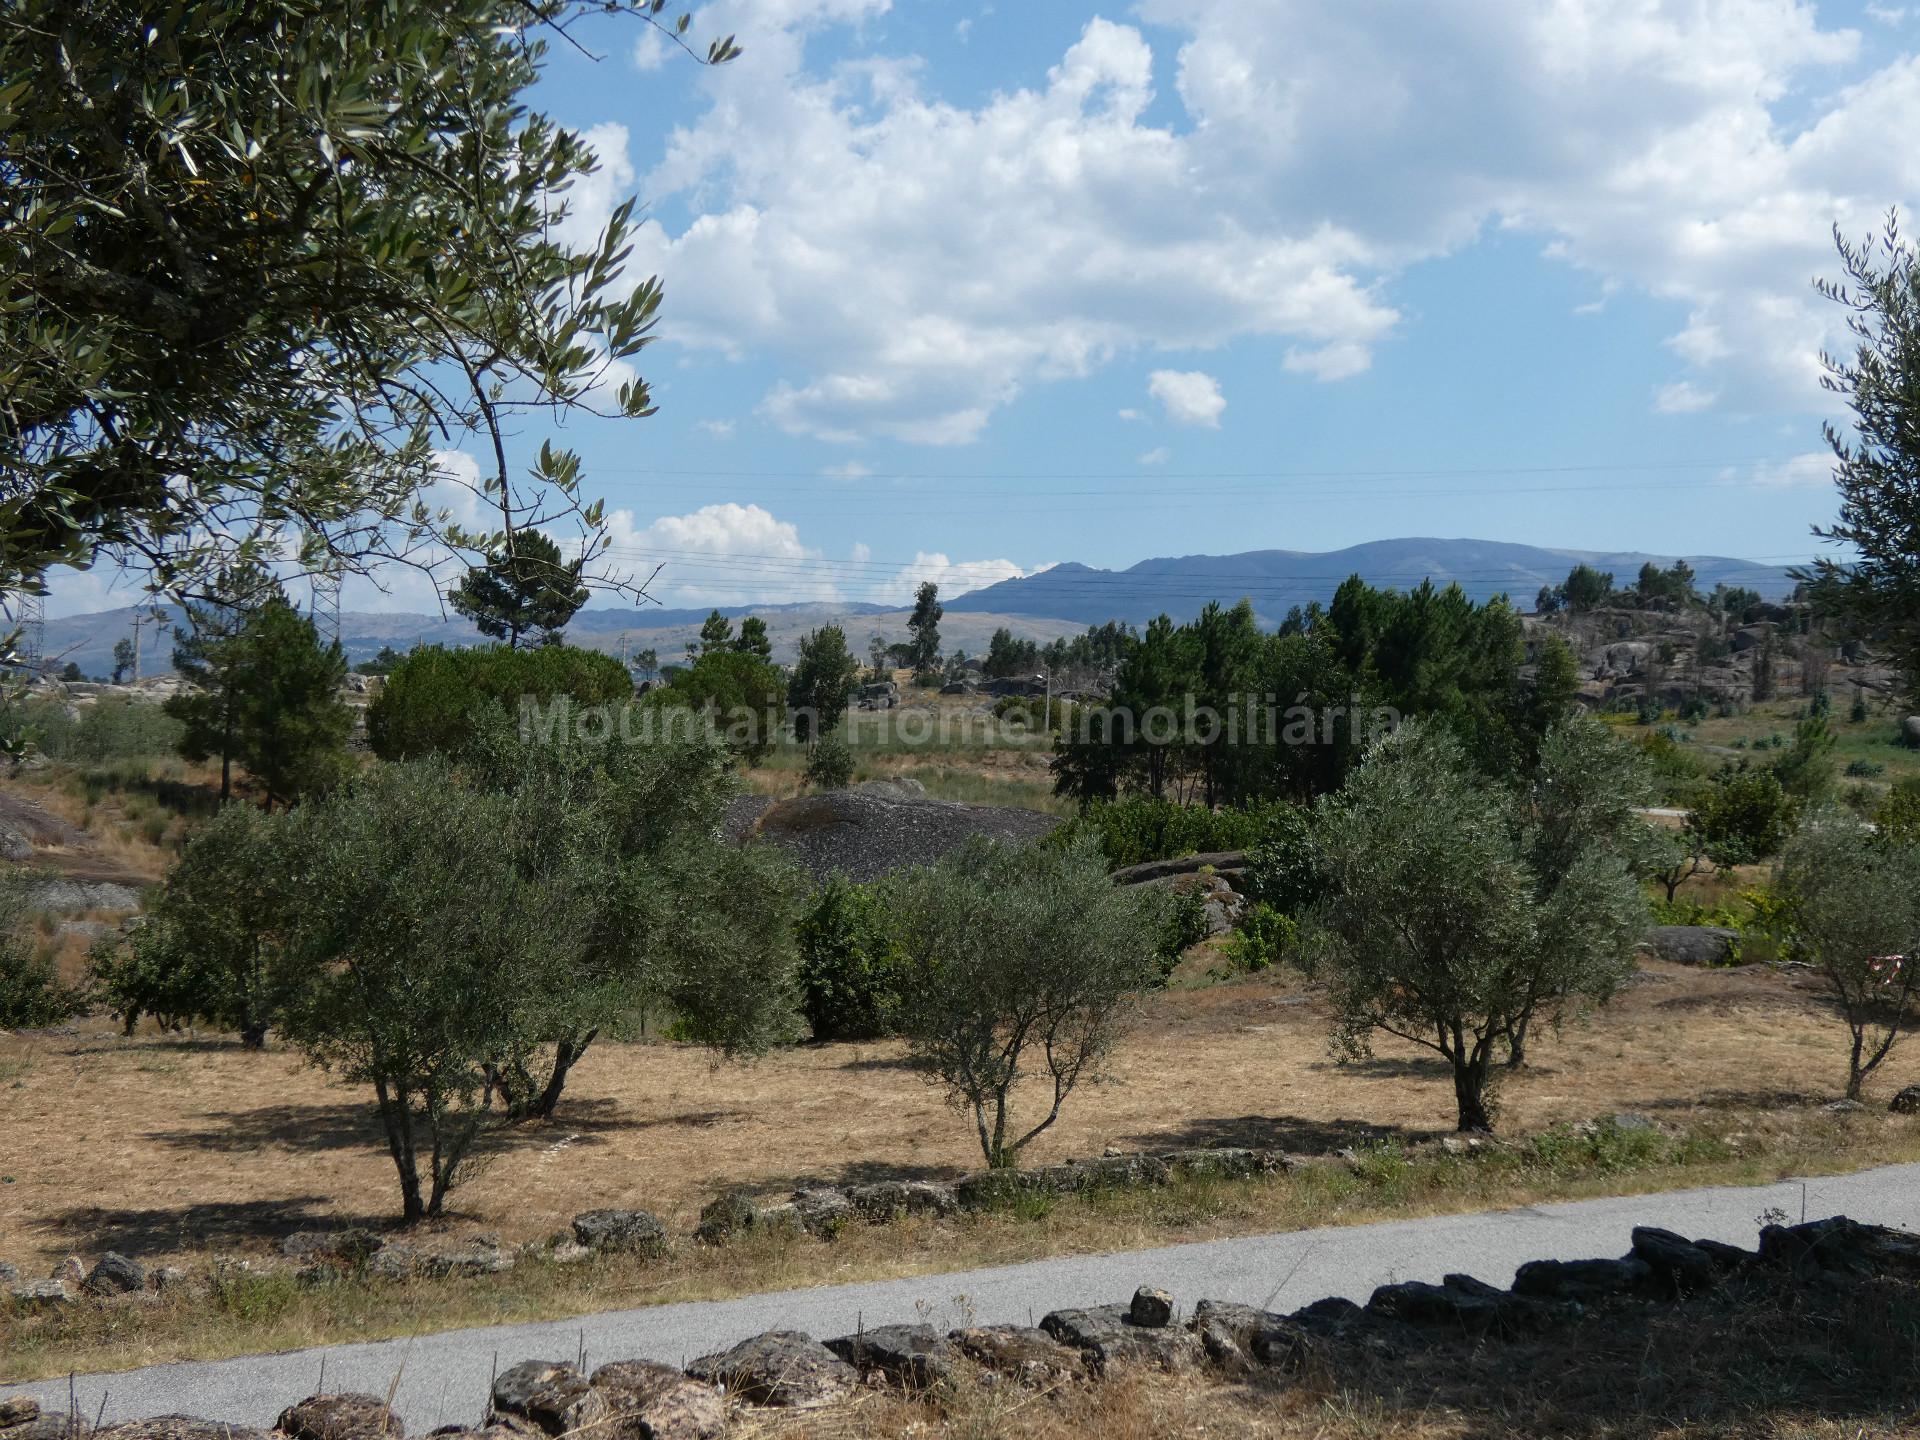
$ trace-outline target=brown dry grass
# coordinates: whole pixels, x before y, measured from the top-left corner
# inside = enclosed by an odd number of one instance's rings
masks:
[[[316,1221],[385,1221],[395,1206],[395,1180],[363,1091],[333,1082],[287,1051],[247,1054],[225,1039],[121,1038],[95,1020],[73,1035],[13,1036],[0,1043],[0,1132],[8,1136],[0,1210],[8,1257],[35,1268],[69,1252],[117,1248],[153,1257],[249,1244]],[[503,1135],[483,1172],[456,1196],[460,1219],[517,1241],[544,1237],[590,1206],[641,1205],[684,1233],[706,1200],[730,1186],[778,1193],[804,1181],[850,1182],[877,1175],[952,1177],[979,1165],[970,1129],[888,1044],[796,1047],[747,1066],[715,1065],[699,1050],[668,1044],[598,1045],[576,1072],[557,1121]],[[1337,1066],[1326,1053],[1326,1019],[1313,992],[1291,977],[1172,991],[1152,999],[1107,1081],[1073,1095],[1060,1124],[1031,1148],[1033,1162],[1123,1148],[1252,1143],[1293,1151],[1328,1150],[1365,1135],[1419,1138],[1450,1124],[1450,1091],[1436,1062],[1406,1046],[1383,1046],[1373,1062]],[[1539,1039],[1534,1066],[1501,1088],[1501,1128],[1515,1134],[1621,1109],[1739,1129],[1747,1112],[1830,1099],[1842,1074],[1844,1033],[1801,979],[1767,972],[1701,972],[1659,967],[1588,1025]],[[1876,1078],[1883,1092],[1920,1079],[1920,1047],[1907,1047]]]

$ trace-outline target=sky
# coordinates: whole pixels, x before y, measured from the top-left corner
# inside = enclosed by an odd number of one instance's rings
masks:
[[[1811,283],[1836,272],[1830,228],[1864,236],[1891,207],[1920,204],[1920,6],[1772,0],[1144,0],[1107,6],[1057,0],[720,0],[693,11],[692,40],[736,34],[743,58],[709,70],[628,16],[597,20],[554,51],[532,101],[589,138],[602,164],[569,195],[569,230],[584,238],[628,195],[644,215],[626,277],[665,284],[659,340],[638,358],[660,410],[646,420],[573,419],[557,435],[582,453],[589,494],[606,497],[615,564],[645,575],[667,605],[906,599],[922,577],[950,594],[1066,560],[1117,568],[1151,556],[1277,548],[1319,550],[1410,534],[1803,562],[1835,503],[1819,425],[1845,414],[1819,384],[1819,351],[1844,344],[1843,316]],[[99,574],[55,582],[54,613],[131,601]],[[432,609],[417,577],[393,576],[384,595],[350,582],[352,608]],[[523,463],[553,431],[522,428],[513,453]]]

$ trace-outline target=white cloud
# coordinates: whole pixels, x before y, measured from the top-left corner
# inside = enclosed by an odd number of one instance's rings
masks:
[[[1250,225],[1230,196],[1196,175],[1191,140],[1143,119],[1152,96],[1152,53],[1137,28],[1094,19],[1037,87],[997,93],[974,109],[936,101],[870,67],[810,73],[798,34],[761,37],[724,77],[710,77],[711,110],[675,135],[644,187],[652,200],[682,194],[703,210],[676,234],[649,222],[636,249],[635,273],[660,272],[672,296],[662,331],[679,342],[728,354],[770,351],[781,369],[761,408],[782,429],[835,442],[880,435],[922,444],[957,444],[976,439],[994,412],[1032,383],[1085,375],[1126,351],[1216,346],[1239,335],[1273,335],[1312,349],[1342,342],[1364,349],[1397,320],[1354,270],[1368,247],[1337,226]],[[714,24],[733,28],[741,7],[714,7]]]
[[[1718,397],[1715,393],[1703,389],[1691,381],[1681,380],[1660,386],[1654,395],[1653,408],[1659,414],[1684,414],[1700,412],[1712,407]]]
[[[736,422],[730,419],[725,420],[704,419],[696,423],[696,428],[715,438],[723,439],[730,438],[735,432]]]
[[[836,441],[884,435],[926,445],[967,443],[1024,387],[1089,373],[1127,353],[1207,349],[1249,337],[1276,341],[1283,373],[1333,382],[1365,373],[1377,345],[1401,324],[1390,289],[1405,266],[1468,246],[1490,226],[1525,232],[1608,290],[1627,285],[1684,313],[1671,343],[1691,395],[1742,408],[1822,409],[1813,356],[1840,320],[1805,284],[1830,270],[1828,223],[1860,231],[1891,203],[1920,200],[1920,148],[1886,142],[1920,130],[1920,57],[1895,61],[1835,89],[1861,52],[1856,31],[1823,25],[1807,0],[1490,0],[1471,6],[1311,0],[1141,0],[1138,26],[1094,19],[1039,83],[964,106],[926,97],[902,57],[819,71],[806,63],[809,33],[883,13],[881,0],[719,0],[702,23],[755,36],[743,59],[701,80],[711,106],[676,133],[643,187],[649,199],[683,196],[697,213],[683,228],[645,225],[633,266],[669,283],[666,333],[685,345],[771,357],[776,370],[761,410],[787,431]],[[1172,36],[1176,104],[1155,106],[1152,36]]]
[[[1869,3],[1865,8],[1865,13],[1879,24],[1896,27],[1904,24],[1911,11],[1906,7],[1885,6]]]
[[[1118,418],[1124,421],[1133,422],[1140,421],[1145,418],[1142,412],[1134,407],[1121,408],[1117,413]]]
[[[1148,392],[1158,402],[1169,419],[1183,425],[1218,428],[1220,417],[1227,405],[1215,377],[1201,371],[1156,370],[1149,377]]]
[[[631,62],[635,68],[643,72],[652,72],[661,69],[668,57],[669,44],[662,32],[651,26],[643,26],[631,52]]]
[[[950,599],[1007,579],[1021,578],[1030,573],[1010,560],[1002,559],[956,562],[944,553],[919,551],[912,563],[898,571],[891,581],[878,588],[871,598],[882,603],[911,597],[920,583],[930,580],[936,583],[943,598]]]
[[[850,461],[822,467],[820,473],[824,478],[847,479],[857,479],[869,477],[874,473],[868,465],[854,461]]]
[[[629,133],[625,125],[608,122],[588,128],[580,137],[598,159],[598,168],[552,194],[552,201],[558,208],[554,231],[561,245],[579,252],[594,247],[617,206],[633,195],[637,175],[628,155]],[[645,279],[645,275],[633,275],[633,280]]]
[[[864,542],[855,542],[851,548],[850,557],[855,564],[867,564],[871,559],[872,554],[871,547]]]
[[[757,506],[727,502],[708,505],[685,515],[660,517],[641,527],[630,510],[613,511],[605,518],[610,542],[607,560],[642,581],[660,567],[648,592],[668,606],[735,605],[789,601],[831,601],[843,598],[822,553],[803,545],[796,526]]]
[[[1801,454],[1782,461],[1765,463],[1755,466],[1745,480],[1751,487],[1765,489],[1806,488],[1825,489],[1832,486],[1835,457],[1829,450]],[[1742,478],[1735,472],[1721,477],[1731,483],[1741,483]]]
[[[1169,447],[1163,446],[1157,446],[1136,456],[1136,463],[1142,466],[1160,466],[1166,464],[1171,458],[1172,453]]]

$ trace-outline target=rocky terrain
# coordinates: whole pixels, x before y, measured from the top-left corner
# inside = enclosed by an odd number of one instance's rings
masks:
[[[763,797],[743,797],[730,814],[729,829],[737,839],[751,835],[791,852],[817,880],[838,872],[858,881],[869,881],[903,866],[929,863],[958,848],[975,835],[998,840],[1025,841],[1036,839],[1058,826],[1057,817],[1030,810],[929,799],[917,781],[876,781],[845,790],[819,792],[776,801]]]

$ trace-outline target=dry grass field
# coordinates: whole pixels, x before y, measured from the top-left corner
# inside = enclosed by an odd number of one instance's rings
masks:
[[[115,1248],[151,1258],[216,1248],[243,1251],[318,1220],[384,1222],[396,1208],[396,1182],[365,1092],[332,1081],[287,1051],[246,1054],[228,1040],[118,1035],[97,1020],[58,1034],[10,1036],[0,1043],[0,1255],[37,1271],[65,1254]],[[878,1175],[953,1177],[980,1164],[970,1126],[886,1044],[801,1046],[746,1065],[715,1064],[697,1048],[643,1043],[597,1046],[578,1069],[556,1121],[507,1133],[491,1147],[484,1170],[455,1196],[459,1222],[518,1241],[543,1237],[591,1206],[648,1207],[684,1234],[705,1202],[729,1186],[779,1193],[803,1181],[847,1182]],[[1421,1138],[1451,1125],[1451,1089],[1437,1060],[1395,1043],[1367,1063],[1339,1065],[1328,1056],[1323,1007],[1296,976],[1173,989],[1150,1000],[1106,1081],[1073,1095],[1059,1125],[1030,1150],[1033,1161],[1144,1147],[1245,1144],[1324,1152],[1367,1137]],[[1500,1127],[1512,1135],[1621,1110],[1738,1131],[1758,1111],[1797,1111],[1838,1094],[1845,1032],[1800,976],[1764,971],[1696,971],[1657,964],[1612,1007],[1560,1036],[1542,1035],[1532,1067],[1501,1086]],[[1920,1080],[1920,1046],[1908,1046],[1875,1079],[1878,1094]]]

